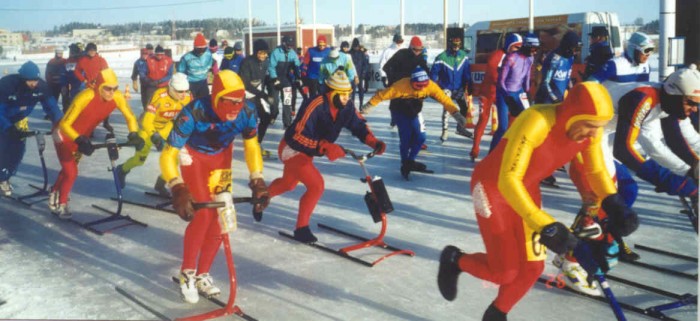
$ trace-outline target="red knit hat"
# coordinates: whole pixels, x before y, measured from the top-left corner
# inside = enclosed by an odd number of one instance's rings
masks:
[[[195,38],[194,41],[194,47],[197,48],[206,48],[207,46],[207,41],[202,33],[198,33]]]
[[[325,44],[327,44],[327,41],[325,35],[319,35],[317,38],[317,45],[322,42]]]
[[[415,36],[411,38],[410,45],[411,48],[422,49],[423,47],[423,45],[421,39],[417,36]]]

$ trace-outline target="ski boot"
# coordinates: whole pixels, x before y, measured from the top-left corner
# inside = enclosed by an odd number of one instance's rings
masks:
[[[433,170],[427,169],[427,166],[423,163],[415,161],[413,161],[413,165],[411,169],[411,171],[419,172],[424,173],[433,174],[434,172]]]
[[[199,297],[197,288],[195,285],[196,278],[195,275],[196,274],[195,270],[187,269],[181,271],[179,278],[180,284],[180,293],[183,300],[189,303],[194,304],[199,301]]]
[[[303,243],[310,244],[317,242],[317,238],[313,235],[309,227],[310,226],[303,226],[305,227],[297,228],[294,232],[294,239],[298,241]]]
[[[487,309],[484,314],[482,318],[482,321],[507,321],[507,313],[505,313],[501,311],[492,303]]]
[[[448,130],[444,129],[443,128],[442,133],[440,137],[441,142],[443,142],[443,144],[446,140],[447,142],[448,136]]]
[[[619,259],[625,262],[629,262],[636,261],[640,259],[640,255],[632,250],[623,240],[622,242],[620,242],[621,251],[619,253]]]
[[[213,285],[213,279],[209,273],[203,273],[196,276],[195,281],[195,285],[199,293],[207,298],[215,297],[219,295],[221,291],[219,288]]]
[[[4,180],[6,181],[0,181],[0,191],[4,196],[8,196],[8,197],[12,195],[13,188],[10,183],[9,180]]]
[[[470,132],[464,127],[458,125],[456,129],[455,133],[461,136],[463,136],[467,138],[473,138],[473,134]]]
[[[159,176],[154,186],[154,190],[156,190],[158,194],[164,197],[169,197],[171,196],[166,186],[166,183],[164,179],[160,176]]]
[[[457,247],[449,245],[444,248],[440,257],[440,262],[438,275],[437,279],[439,290],[443,297],[448,301],[452,301],[456,298],[457,292],[457,283],[459,275],[461,271],[458,264],[459,259],[463,253]]]
[[[59,191],[57,190],[55,191],[51,191],[49,194],[48,202],[48,206],[51,212],[53,213],[57,211],[58,210],[59,202]]]
[[[67,203],[63,203],[65,204],[60,204],[57,206],[55,211],[51,212],[56,215],[61,219],[67,220],[72,218],[72,214],[69,209]]]
[[[582,268],[578,262],[571,261],[563,255],[556,255],[552,262],[553,265],[559,268],[565,277],[564,280],[566,286],[579,292],[593,296],[601,296],[603,295],[602,291],[598,288],[597,284],[592,282],[589,283],[588,278],[588,273]]]
[[[556,183],[556,178],[552,175],[549,176],[545,178],[541,181],[541,185],[549,186],[551,187],[557,188],[561,187],[557,184]]]
[[[413,167],[413,160],[403,160],[402,163],[400,170],[401,174],[405,180],[406,180],[410,179],[408,178],[411,170]]]

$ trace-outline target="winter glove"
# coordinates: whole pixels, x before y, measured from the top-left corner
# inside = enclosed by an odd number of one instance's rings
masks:
[[[274,78],[272,79],[271,80],[272,86],[277,90],[281,90],[282,88],[282,86],[280,80],[278,78]]]
[[[605,273],[609,271],[610,267],[606,256],[608,245],[605,241],[587,240],[581,240],[573,251],[573,255],[581,266],[588,274],[590,279],[595,274],[600,272]]]
[[[464,116],[462,115],[457,111],[451,114],[451,115],[455,120],[457,123],[457,132],[458,134],[466,137],[471,138],[473,137],[473,134],[466,129],[466,120]]]
[[[164,147],[165,143],[165,142],[161,135],[157,132],[155,132],[150,138],[151,141],[158,151],[162,151]]]
[[[137,80],[133,80],[132,83],[132,87],[134,92],[138,93],[139,92],[139,88]]]
[[[93,154],[95,148],[93,146],[89,138],[83,135],[79,135],[75,140],[75,142],[78,146],[78,151],[83,154],[87,156],[89,156]]]
[[[327,141],[323,139],[319,144],[319,150],[320,154],[325,155],[330,161],[334,161],[337,159],[346,156],[345,152],[341,146]]]
[[[128,143],[129,144],[134,146],[136,150],[140,150],[144,148],[145,144],[145,142],[143,138],[139,136],[137,132],[130,132],[127,137]]]
[[[616,237],[628,236],[637,229],[639,224],[637,214],[625,204],[624,200],[620,195],[616,193],[605,198],[602,203],[601,206],[608,216],[608,224],[606,230]]]
[[[376,155],[382,155],[386,149],[386,145],[383,141],[379,140],[377,140],[375,136],[370,134],[365,138],[365,142],[368,146],[373,148],[373,153]]]
[[[185,221],[191,221],[194,216],[194,209],[192,203],[192,196],[187,186],[183,183],[178,183],[171,188],[172,200],[172,205],[178,215]]]
[[[252,192],[252,202],[254,205],[254,213],[262,213],[269,204],[270,202],[270,198],[268,190],[266,184],[262,178],[255,178],[250,180],[249,184],[248,184]],[[255,220],[259,222],[262,218],[262,215],[254,215]]]
[[[452,91],[448,89],[444,89],[443,91],[445,95],[451,98],[452,96]]]
[[[579,240],[573,235],[565,225],[559,222],[554,222],[544,227],[540,233],[540,243],[558,254],[563,254],[575,248]]]
[[[369,114],[370,110],[377,106],[375,106],[368,102],[364,104],[360,107],[360,113],[364,115],[365,115]]]
[[[21,130],[14,126],[11,126],[8,131],[8,136],[17,140],[21,140],[31,136],[34,135],[34,132],[30,131]]]

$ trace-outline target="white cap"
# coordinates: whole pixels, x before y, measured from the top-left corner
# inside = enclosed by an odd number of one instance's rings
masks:
[[[189,90],[189,83],[187,79],[187,75],[183,74],[185,73],[175,72],[177,73],[174,73],[170,81],[170,82],[169,86],[173,88],[175,90],[180,91]]]
[[[688,68],[678,70],[671,74],[664,82],[664,88],[665,92],[671,95],[682,95],[687,96],[700,97],[700,72],[695,64],[691,64]]]
[[[339,50],[338,48],[334,48],[330,51],[329,56],[331,58],[338,58],[339,56]]]

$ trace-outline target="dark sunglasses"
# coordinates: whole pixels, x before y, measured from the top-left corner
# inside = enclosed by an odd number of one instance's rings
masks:
[[[118,88],[118,86],[112,87],[103,86],[102,89],[106,92],[113,92],[117,90]]]
[[[643,53],[647,55],[651,54],[654,50],[653,46],[652,48],[647,48],[643,50]]]
[[[700,102],[696,102],[690,99],[686,98],[685,100],[685,104],[692,107],[699,108],[700,108]]]

